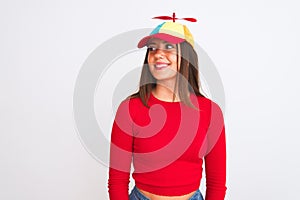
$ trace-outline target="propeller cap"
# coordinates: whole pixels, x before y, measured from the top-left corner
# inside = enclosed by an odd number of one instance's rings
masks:
[[[184,25],[176,22],[163,22],[163,23],[157,26],[150,34],[150,35],[145,37],[140,40],[138,44],[138,48],[141,48],[147,45],[148,41],[152,38],[157,38],[163,40],[164,40],[173,44],[177,44],[185,41],[189,43],[193,48],[194,46],[194,40],[192,35],[188,28]]]

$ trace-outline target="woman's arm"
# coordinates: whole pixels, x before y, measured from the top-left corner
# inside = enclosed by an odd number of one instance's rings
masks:
[[[130,175],[130,169],[132,158],[132,146],[133,142],[132,127],[132,121],[129,112],[129,101],[123,101],[120,105],[117,111],[116,116],[113,123],[111,136],[110,157],[109,175],[108,184],[108,188],[110,200],[129,200],[128,192],[128,188]]]
[[[208,146],[207,153],[205,157],[206,186],[206,193],[205,200],[224,200],[225,196],[226,189],[226,148],[225,129],[223,116],[222,112],[220,108],[216,103],[212,102],[211,105],[211,114],[210,125],[207,132],[207,138]]]

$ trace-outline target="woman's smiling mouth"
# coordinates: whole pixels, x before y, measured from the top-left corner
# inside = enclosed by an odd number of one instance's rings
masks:
[[[154,63],[155,69],[160,70],[165,68],[169,66],[169,64],[167,63],[157,62],[155,65]]]

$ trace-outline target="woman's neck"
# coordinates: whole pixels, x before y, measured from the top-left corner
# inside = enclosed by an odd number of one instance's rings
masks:
[[[160,84],[156,84],[156,87],[152,90],[152,94],[157,98],[164,101],[171,102],[176,102],[180,101],[178,93],[178,90],[174,91],[174,86],[172,87]],[[173,100],[174,95],[175,95],[175,99]]]

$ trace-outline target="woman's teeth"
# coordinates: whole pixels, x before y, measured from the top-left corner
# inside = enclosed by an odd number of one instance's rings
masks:
[[[168,64],[156,64],[155,67],[157,69],[162,69],[168,67]]]

